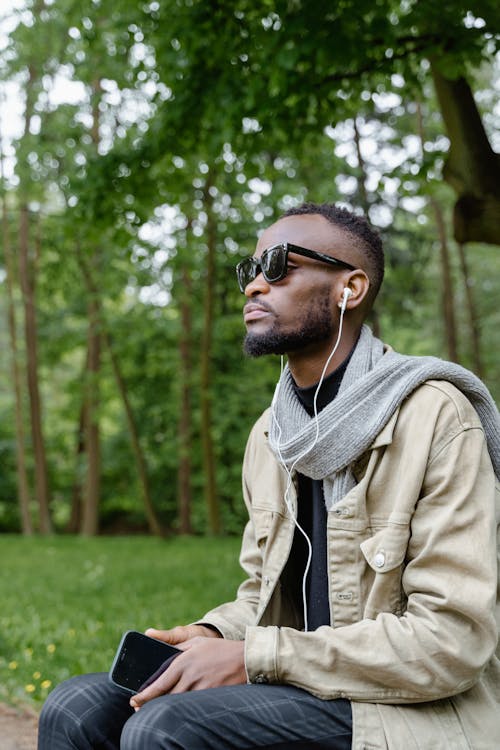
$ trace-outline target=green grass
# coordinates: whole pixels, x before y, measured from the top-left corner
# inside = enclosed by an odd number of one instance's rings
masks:
[[[238,564],[239,538],[177,538],[165,541],[146,537],[122,537],[86,539],[77,537],[23,538],[18,536],[0,535],[0,699],[12,703],[28,703],[38,708],[56,684],[74,674],[108,670],[121,635],[127,629],[143,630],[150,626],[164,628],[193,621],[218,604],[233,598],[237,586],[243,577]]]

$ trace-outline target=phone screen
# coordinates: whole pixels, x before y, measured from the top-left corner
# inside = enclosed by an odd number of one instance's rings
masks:
[[[128,631],[123,636],[115,656],[109,675],[112,682],[121,687],[133,693],[137,693],[140,687],[169,657],[179,653],[179,649],[136,631]]]

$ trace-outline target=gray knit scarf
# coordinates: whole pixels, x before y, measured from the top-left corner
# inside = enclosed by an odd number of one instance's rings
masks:
[[[500,478],[500,414],[488,390],[475,375],[458,365],[432,357],[414,357],[402,355],[390,350],[385,352],[382,342],[374,337],[367,326],[363,326],[359,339],[345,372],[337,397],[319,413],[319,436],[315,444],[316,420],[308,415],[295,394],[293,381],[288,366],[282,373],[273,404],[269,440],[271,448],[279,460],[309,477],[323,480],[326,507],[330,510],[356,483],[349,466],[366,451],[405,398],[426,380],[446,380],[462,391],[472,404],[481,419],[496,476]]]

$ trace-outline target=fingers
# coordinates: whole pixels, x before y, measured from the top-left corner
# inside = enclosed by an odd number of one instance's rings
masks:
[[[176,645],[181,644],[188,640],[199,636],[208,637],[221,637],[219,632],[200,625],[188,625],[186,626],[177,626],[169,630],[161,630],[150,628],[145,631],[147,636],[163,641],[172,645]]]
[[[195,636],[181,644],[183,653],[175,657],[168,668],[151,684],[131,699],[130,705],[137,710],[148,701],[167,693],[171,694],[226,685],[244,684],[247,680],[244,659],[244,641],[235,641]]]
[[[173,669],[173,662],[168,669],[160,675],[156,681],[139,693],[133,696],[130,701],[130,706],[137,711],[148,701],[172,691],[176,684],[180,676],[181,672]]]

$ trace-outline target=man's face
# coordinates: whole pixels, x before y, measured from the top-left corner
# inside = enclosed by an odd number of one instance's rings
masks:
[[[289,253],[287,277],[270,285],[260,273],[245,289],[246,301],[244,311],[244,318],[247,331],[244,343],[245,352],[252,357],[271,353],[278,354],[300,351],[329,351],[336,336],[339,313],[338,302],[342,294],[344,269],[336,269],[318,261]],[[284,218],[264,231],[258,242],[254,258],[258,258],[264,250],[281,242],[288,242],[337,257],[342,260],[352,261],[349,242],[346,234],[319,215],[298,215]]]

